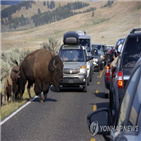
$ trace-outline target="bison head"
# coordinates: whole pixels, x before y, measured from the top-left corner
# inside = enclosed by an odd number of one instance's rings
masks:
[[[59,56],[58,55],[53,57],[52,58],[50,62],[49,61],[49,66],[48,67],[49,71],[52,75],[54,86],[57,88],[55,89],[59,89],[57,87],[59,86],[59,82],[60,84],[63,78],[63,63]]]

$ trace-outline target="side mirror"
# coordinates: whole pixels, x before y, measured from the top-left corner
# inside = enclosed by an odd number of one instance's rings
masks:
[[[115,141],[128,141],[126,137],[122,135],[123,136],[117,136],[115,139]]]
[[[109,108],[102,108],[98,110],[97,110],[94,112],[90,113],[87,117],[88,127],[93,136],[97,134],[102,134],[104,135],[109,133],[110,131],[110,124],[111,126],[113,122],[112,121],[112,117],[109,110],[107,109]]]

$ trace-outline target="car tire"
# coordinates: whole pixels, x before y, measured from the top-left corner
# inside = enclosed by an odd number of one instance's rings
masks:
[[[87,78],[86,80],[84,88],[83,86],[83,91],[86,92],[87,92]]]
[[[101,69],[102,71],[104,67],[104,64],[102,62]]]
[[[98,66],[98,73],[100,70],[100,63]]]
[[[105,93],[105,98],[109,98],[109,94],[107,93]]]
[[[89,86],[90,79],[90,75],[87,79],[87,86]]]
[[[90,82],[92,82],[92,70],[90,73]]]

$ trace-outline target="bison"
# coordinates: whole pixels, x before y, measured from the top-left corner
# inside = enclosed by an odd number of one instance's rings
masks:
[[[16,63],[17,64],[17,66],[14,66],[11,71],[10,77],[11,77],[13,84],[13,92],[15,97],[15,100],[17,100],[17,96],[18,96],[18,94],[21,92],[19,91],[19,78],[20,78],[20,71],[19,70],[20,69],[20,65],[18,65],[18,63]],[[20,64],[21,64],[21,63]]]
[[[35,84],[34,87],[35,94],[39,96],[40,98],[40,103],[41,101],[46,99],[49,89],[52,84],[54,85],[57,91],[59,91],[59,84],[62,80],[63,76],[63,64],[59,56],[52,56],[51,52],[45,49],[39,49],[27,55],[21,64],[20,69],[20,93],[21,99],[25,89],[25,85],[28,80],[28,84],[27,88],[30,100],[31,100],[31,98],[30,89],[31,85]],[[44,98],[41,97],[42,93],[44,94]]]
[[[0,114],[1,116],[1,112],[2,100],[2,93],[0,91]]]
[[[9,102],[9,97],[12,97],[12,89],[13,85],[12,80],[9,76],[8,78],[6,78],[4,86],[4,99],[6,102],[6,95],[7,97],[7,102]]]

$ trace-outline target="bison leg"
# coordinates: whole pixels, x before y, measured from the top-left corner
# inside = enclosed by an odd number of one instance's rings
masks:
[[[31,102],[32,100],[31,93],[30,92],[30,88],[32,85],[29,81],[28,84],[27,88],[30,100]]]
[[[39,98],[39,99],[42,104],[43,100],[41,94],[41,89],[37,82],[35,82],[34,90],[37,96],[38,94]]]
[[[49,89],[48,90],[48,91],[44,92],[44,102],[46,100],[47,96]]]

